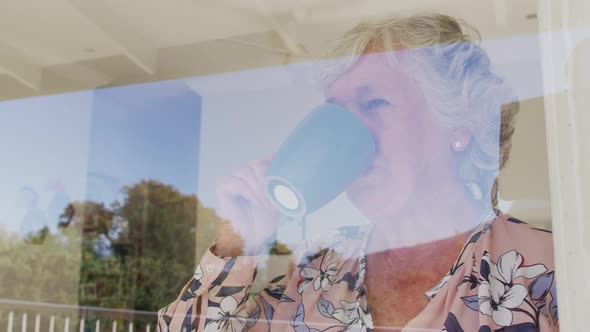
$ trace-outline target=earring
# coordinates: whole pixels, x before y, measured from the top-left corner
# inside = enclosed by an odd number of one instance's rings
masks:
[[[464,184],[467,190],[473,199],[477,201],[481,201],[483,196],[481,188],[476,182],[472,181],[468,181]]]
[[[463,148],[463,143],[461,141],[457,140],[453,142],[452,145],[453,150],[458,151]]]

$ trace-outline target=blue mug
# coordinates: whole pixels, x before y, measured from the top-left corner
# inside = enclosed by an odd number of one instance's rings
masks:
[[[300,218],[321,208],[339,195],[372,164],[376,154],[376,144],[369,130],[359,118],[350,111],[334,104],[325,103],[315,108],[300,122],[278,149],[269,168],[265,179],[266,193],[269,198],[282,214],[289,217]]]

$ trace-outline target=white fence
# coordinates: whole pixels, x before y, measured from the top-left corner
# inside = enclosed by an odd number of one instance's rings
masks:
[[[111,332],[150,332],[155,331],[157,312],[129,310],[67,305],[24,301],[6,300],[0,299],[0,332],[25,332],[29,331],[40,332]]]

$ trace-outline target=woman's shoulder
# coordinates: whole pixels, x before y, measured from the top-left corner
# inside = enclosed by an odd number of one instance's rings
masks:
[[[483,224],[480,228],[480,232],[475,248],[474,256],[483,259],[487,259],[495,261],[502,261],[510,257],[514,258],[516,264],[543,264],[547,269],[552,271],[554,267],[553,236],[550,230],[530,224],[520,219],[509,214],[498,212],[495,218]]]
[[[532,236],[552,237],[552,231],[545,226],[538,225],[532,224],[524,220],[510,214],[501,212],[498,211],[496,216],[493,222],[500,223],[502,227],[517,231],[526,232],[530,232]]]
[[[457,263],[451,270],[451,274],[446,276],[437,287],[428,292],[427,296],[434,297],[445,284],[450,284],[453,290],[443,293],[457,300],[459,308],[468,308],[479,314],[479,323],[485,323],[484,330],[511,328],[517,330],[542,326],[556,326],[558,318],[554,266],[552,234],[548,230],[534,226],[507,214],[497,212],[497,215],[479,226],[471,236],[464,248]],[[445,326],[457,320],[465,320],[467,316],[450,313]]]
[[[491,221],[492,232],[496,245],[507,246],[513,246],[530,250],[541,250],[553,253],[553,235],[551,230],[539,225],[534,225],[507,213],[498,213],[497,217]]]

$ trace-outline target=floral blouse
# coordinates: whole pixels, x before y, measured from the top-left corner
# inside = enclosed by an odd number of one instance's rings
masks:
[[[257,265],[261,258],[252,256],[218,257],[208,251],[196,269],[195,273],[175,301],[158,312],[157,331],[220,331],[227,332],[252,331],[287,331],[304,332],[369,331],[374,329],[367,299],[367,291],[364,284],[366,261],[365,248],[370,227],[355,226],[341,228],[330,240],[303,248],[292,255],[293,263],[286,274],[276,276],[260,294],[252,295],[250,289],[256,275]],[[467,332],[478,331],[559,331],[553,256],[552,234],[546,230],[538,229],[505,214],[500,214],[482,223],[474,230],[447,274],[430,290],[425,289],[425,295],[431,301],[405,328],[383,327],[390,330]]]

